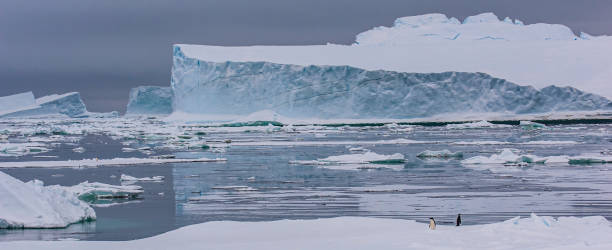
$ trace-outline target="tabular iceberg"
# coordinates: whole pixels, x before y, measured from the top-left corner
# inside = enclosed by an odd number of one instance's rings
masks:
[[[195,45],[176,45],[186,58],[198,59],[203,62],[266,62],[287,65],[309,66],[314,65],[342,66],[346,65],[368,71],[382,70],[400,72],[434,73],[451,72],[480,72],[522,85],[531,85],[539,89],[554,84],[558,86],[571,86],[592,93],[596,93],[607,98],[612,98],[612,90],[609,86],[612,78],[612,36],[591,36],[584,34],[577,36],[566,26],[555,24],[534,24],[524,25],[518,20],[512,21],[508,18],[501,21],[490,12],[466,18],[462,23],[455,18],[448,18],[442,14],[431,14],[399,18],[392,27],[377,27],[359,34],[353,45],[265,46],[230,47]],[[196,74],[194,65],[179,64],[175,62],[174,74],[176,87],[181,87],[181,74],[191,74],[184,81]]]
[[[173,93],[171,87],[149,86],[142,86],[131,89],[129,96],[129,100],[126,114],[168,114],[172,113]]]
[[[33,104],[30,100],[33,96],[31,92],[27,92],[20,94],[7,97],[3,97],[11,100],[15,100],[15,105],[9,110],[4,109],[0,111],[0,117],[18,117],[35,116],[58,115],[64,115],[70,117],[81,117],[90,115],[87,111],[85,105],[81,99],[79,92],[72,92],[60,95],[55,94],[37,98]]]
[[[435,73],[408,73],[379,70],[370,71],[349,66],[324,66],[316,65],[306,66],[282,64],[266,62],[211,62],[188,57],[182,52],[181,46],[174,46],[174,65],[172,75],[172,86],[175,98],[174,105],[175,110],[187,113],[214,114],[230,114],[245,115],[261,110],[272,110],[286,117],[327,118],[403,118],[424,117],[448,113],[477,113],[494,112],[518,114],[556,111],[605,109],[610,103],[609,99],[568,87],[549,86],[539,91],[531,86],[522,86],[482,73],[451,72]]]

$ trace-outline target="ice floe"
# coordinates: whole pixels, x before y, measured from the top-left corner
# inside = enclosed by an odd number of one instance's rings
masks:
[[[499,164],[510,165],[527,166],[534,163],[539,164],[559,163],[572,164],[581,164],[604,163],[608,163],[612,162],[612,156],[601,154],[584,154],[576,156],[568,156],[566,155],[542,157],[534,155],[529,155],[527,154],[523,155],[515,153],[518,150],[507,149],[503,149],[501,153],[497,154],[493,154],[489,157],[485,156],[475,156],[461,161],[461,163],[466,165],[481,164]]]
[[[417,153],[417,157],[422,158],[462,158],[464,153],[460,152],[452,152],[446,149],[438,151],[434,151],[426,150],[418,154]]]
[[[405,159],[403,154],[397,153],[390,155],[384,155],[371,152],[367,152],[360,154],[351,154],[331,156],[316,160],[300,160],[290,161],[290,164],[311,165],[316,165],[332,169],[354,170],[357,169],[375,169],[382,168],[403,169],[403,164]]]
[[[93,209],[86,203],[78,199],[76,195],[72,192],[63,188],[44,186],[42,181],[35,180],[25,183],[0,171],[0,228],[59,228],[66,227],[71,224],[83,221],[96,219],[96,215]]]
[[[213,162],[226,161],[226,158],[207,158],[185,159],[167,159],[145,158],[124,158],[102,159],[95,159],[72,160],[62,161],[33,161],[11,162],[0,162],[0,168],[14,168],[35,167],[39,168],[50,167],[91,167],[109,165],[127,165],[150,164],[176,163],[197,162]]]
[[[120,178],[121,181],[124,182],[137,182],[141,181],[146,182],[160,182],[164,180],[165,178],[164,176],[160,176],[146,177],[139,178],[128,175],[122,174]]]

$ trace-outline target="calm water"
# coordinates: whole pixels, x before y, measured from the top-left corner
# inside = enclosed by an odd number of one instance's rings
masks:
[[[541,215],[564,216],[602,215],[612,220],[612,164],[572,165],[534,165],[524,168],[505,166],[473,168],[461,165],[460,160],[422,160],[415,157],[420,151],[445,149],[464,152],[464,158],[480,155],[488,156],[505,148],[513,148],[525,153],[542,156],[608,152],[612,149],[611,125],[564,125],[538,131],[526,131],[516,126],[509,128],[447,129],[443,127],[412,127],[407,129],[387,127],[345,128],[326,128],[295,132],[219,131],[203,136],[209,141],[232,139],[232,145],[222,151],[154,149],[153,155],[174,153],[178,158],[225,157],[228,162],[165,164],[126,166],[110,166],[76,169],[65,168],[43,169],[4,169],[0,170],[24,181],[36,178],[48,184],[72,185],[88,180],[118,185],[121,173],[139,177],[163,175],[167,178],[161,183],[139,182],[145,191],[143,198],[107,207],[95,207],[98,218],[95,222],[73,225],[65,229],[29,230],[0,230],[0,240],[40,239],[45,240],[72,238],[87,240],[127,240],[152,236],[190,224],[219,220],[260,221],[348,216],[366,216],[424,220],[433,216],[441,223],[452,223],[457,213],[461,213],[465,224],[491,223],[534,212]],[[122,152],[122,140],[95,133],[82,136],[76,144],[61,144],[42,154],[17,157],[0,157],[0,161],[45,160],[44,155],[59,156],[50,160],[126,157],[148,157],[140,152]],[[335,155],[350,154],[348,146],[359,146],[379,154],[402,153],[406,158],[406,163],[378,169],[348,170],[288,163],[293,160],[313,160]],[[423,142],[415,144],[364,144],[359,142],[396,139],[403,138]],[[574,141],[578,144],[553,144],[537,145],[521,144],[530,141]],[[284,146],[240,145],[241,142],[259,142],[264,141],[283,142]],[[507,144],[469,145],[452,144],[461,141],[495,141]],[[332,142],[354,142],[349,145],[299,145],[309,141]],[[71,150],[77,146],[85,147],[85,153],[76,153]]]

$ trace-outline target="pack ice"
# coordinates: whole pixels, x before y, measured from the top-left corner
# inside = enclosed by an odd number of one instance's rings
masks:
[[[34,116],[57,115],[63,115],[71,117],[79,117],[88,115],[85,105],[81,99],[79,92],[72,92],[60,95],[56,94],[45,96],[35,99],[32,92],[26,92],[24,93],[2,97],[0,97],[0,117],[15,117]]]
[[[129,100],[126,114],[168,114],[172,113],[172,107],[173,95],[171,87],[149,86],[141,86],[131,89],[129,96]]]
[[[501,21],[491,12],[465,18],[463,22],[438,14],[398,18],[392,27],[379,27],[359,34],[354,45],[274,46],[225,47],[198,45],[175,45],[173,51],[172,88],[174,95],[174,111],[198,114],[226,114],[244,115],[263,110],[271,110],[287,117],[328,118],[409,118],[451,113],[493,113],[516,114],[608,109],[612,107],[608,98],[587,93],[572,87],[545,86],[551,84],[574,86],[612,98],[612,90],[607,87],[612,76],[612,38],[605,36],[596,37],[585,34],[577,36],[566,26],[554,24],[540,24],[524,25],[520,21],[507,18]],[[521,85],[515,83],[530,84],[539,88]]]

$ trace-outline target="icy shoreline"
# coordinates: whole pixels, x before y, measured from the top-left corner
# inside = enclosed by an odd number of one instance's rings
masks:
[[[440,225],[434,230],[428,229],[427,225],[410,220],[357,217],[343,217],[308,220],[285,220],[265,222],[240,222],[226,221],[210,222],[188,226],[156,236],[139,240],[114,242],[106,241],[24,241],[0,243],[0,248],[14,249],[116,249],[297,249],[518,249],[609,249],[612,245],[612,227],[609,221],[600,216],[578,218],[574,217],[563,217],[555,218],[533,214],[526,218],[517,217],[503,222],[481,225],[463,226],[459,227]]]

